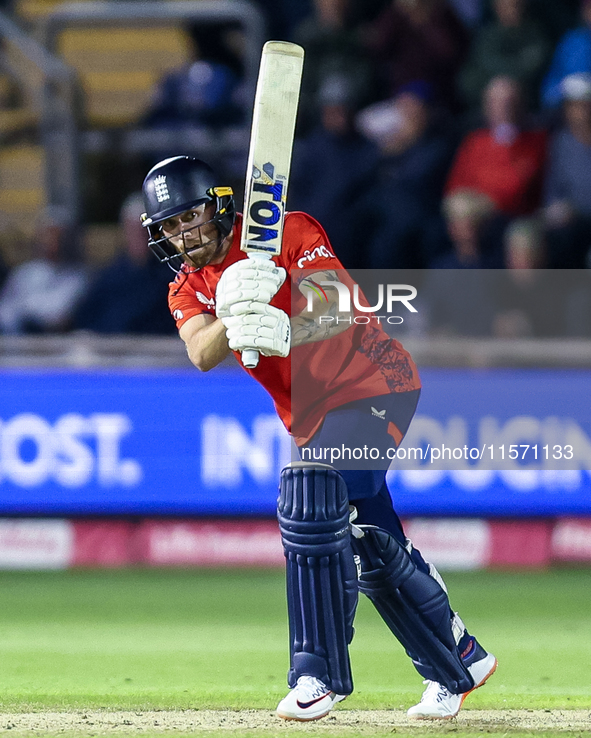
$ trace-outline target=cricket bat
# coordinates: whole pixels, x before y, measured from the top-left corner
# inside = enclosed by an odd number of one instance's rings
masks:
[[[240,248],[252,258],[270,258],[281,253],[281,249],[287,192],[303,64],[304,50],[296,44],[280,41],[268,41],[263,46],[255,98],[245,188],[242,230]],[[253,349],[241,352],[244,367],[256,368],[260,354]]]

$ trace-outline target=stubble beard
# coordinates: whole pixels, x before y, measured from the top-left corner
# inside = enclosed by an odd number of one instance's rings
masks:
[[[190,239],[188,243],[185,240],[185,248],[189,249],[188,253],[183,251],[180,252],[187,264],[196,269],[200,269],[207,265],[215,257],[221,246],[223,240],[216,227],[211,234],[205,234],[199,233],[199,238],[195,239]]]

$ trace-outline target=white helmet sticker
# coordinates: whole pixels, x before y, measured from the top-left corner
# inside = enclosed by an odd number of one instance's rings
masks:
[[[166,181],[166,175],[160,175],[154,179],[154,184],[156,197],[158,202],[160,203],[166,200],[170,199],[170,197]]]

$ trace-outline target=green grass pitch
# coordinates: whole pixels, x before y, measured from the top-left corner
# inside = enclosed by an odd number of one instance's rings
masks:
[[[4,713],[75,710],[272,709],[286,692],[287,626],[282,572],[272,571],[237,571],[149,570],[93,571],[74,570],[63,572],[0,572],[0,710]],[[569,569],[538,573],[449,573],[445,576],[453,605],[479,640],[499,658],[498,672],[484,688],[470,696],[464,709],[591,709],[591,569]],[[402,650],[365,599],[361,599],[356,622],[356,635],[351,649],[356,691],[338,710],[403,709],[417,701],[424,686]],[[288,736],[305,733],[308,726],[281,725],[265,735]],[[313,733],[322,736],[320,725]]]

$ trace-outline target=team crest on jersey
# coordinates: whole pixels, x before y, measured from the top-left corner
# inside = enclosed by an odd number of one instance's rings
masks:
[[[298,268],[304,268],[305,262],[312,262],[319,258],[336,258],[334,254],[332,254],[323,244],[310,251],[308,250],[304,251],[304,255],[298,260],[297,264]]]
[[[154,184],[156,197],[158,202],[160,203],[170,198],[165,175],[160,175],[154,179]]]
[[[215,298],[209,298],[199,291],[196,291],[196,296],[199,301],[211,309],[215,308]]]

